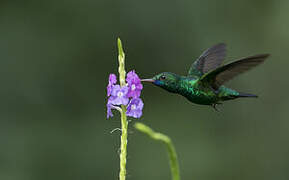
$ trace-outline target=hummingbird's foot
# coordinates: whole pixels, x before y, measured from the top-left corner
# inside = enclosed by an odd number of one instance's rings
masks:
[[[215,111],[220,112],[218,108],[217,109],[217,105],[222,104],[220,103],[214,103],[216,104],[212,104],[212,108],[213,107]]]

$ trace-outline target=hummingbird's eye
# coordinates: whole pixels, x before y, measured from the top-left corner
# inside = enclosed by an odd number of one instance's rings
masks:
[[[165,80],[166,78],[166,76],[165,75],[161,75],[160,78],[161,80]]]

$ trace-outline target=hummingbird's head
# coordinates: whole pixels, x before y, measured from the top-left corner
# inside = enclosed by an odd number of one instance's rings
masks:
[[[158,86],[170,92],[176,92],[178,86],[179,76],[173,73],[169,72],[164,72],[156,75],[151,79],[144,79],[141,81],[147,82],[151,82],[157,86]]]

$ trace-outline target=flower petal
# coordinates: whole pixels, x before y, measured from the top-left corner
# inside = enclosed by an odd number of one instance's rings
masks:
[[[137,84],[140,82],[140,78],[138,76],[133,69],[132,71],[131,71],[127,73],[127,77],[126,80],[128,84],[136,83]]]
[[[113,117],[112,111],[111,110],[112,106],[108,101],[107,106],[107,120],[109,117]]]
[[[109,77],[109,84],[115,84],[117,81],[116,75],[114,74],[110,74]]]
[[[109,82],[107,86],[107,96],[110,96],[111,95],[114,84],[117,82],[116,75],[114,74],[110,74],[109,77]]]
[[[114,105],[122,105],[120,104],[127,105],[129,101],[128,95],[127,97],[128,91],[128,87],[126,86],[121,87],[120,85],[114,85],[112,89],[111,96],[109,99],[109,102]]]
[[[141,83],[141,81],[137,74],[136,74],[134,70],[131,70],[133,71],[128,72],[126,80],[128,84],[129,88],[129,90],[128,97],[137,98],[140,96],[141,92],[141,91],[143,87]]]
[[[141,99],[139,98],[135,98],[131,100],[127,108],[127,110],[126,115],[129,116],[136,118],[140,118],[142,115],[142,110],[144,105]]]

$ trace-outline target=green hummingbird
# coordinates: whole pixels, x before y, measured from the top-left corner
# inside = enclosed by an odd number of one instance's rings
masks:
[[[242,93],[232,89],[224,86],[223,84],[240,74],[264,62],[264,61],[270,54],[260,54],[243,58],[231,63],[221,66],[226,54],[226,46],[223,42],[219,44],[215,45],[203,52],[199,58],[192,64],[187,75],[185,76],[178,75],[170,72],[163,72],[154,76],[152,79],[142,79],[142,81],[147,82],[151,82],[155,85],[160,87],[172,93],[176,93],[181,95],[188,99],[190,102],[203,105],[208,105],[212,106],[216,110],[216,105],[220,104],[224,101],[231,100],[242,97],[257,97],[257,95],[246,93]]]

